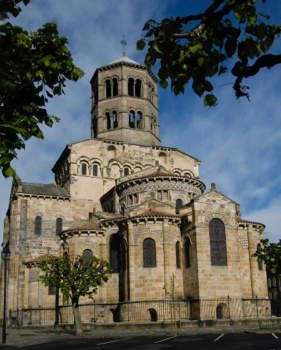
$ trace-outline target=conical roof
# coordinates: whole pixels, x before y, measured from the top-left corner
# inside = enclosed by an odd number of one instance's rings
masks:
[[[123,56],[117,59],[110,63],[109,62],[109,66],[110,64],[114,64],[120,62],[125,62],[139,65],[139,63],[131,59],[124,55]]]

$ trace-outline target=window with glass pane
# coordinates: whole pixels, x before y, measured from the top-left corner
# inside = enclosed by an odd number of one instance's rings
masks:
[[[176,242],[176,266],[179,270],[181,268],[180,249],[180,242],[178,242],[180,241]]]
[[[41,235],[42,231],[41,233],[42,229],[42,218],[39,216],[38,215],[35,219],[35,234],[37,235]]]
[[[215,218],[210,221],[209,226],[210,245],[211,261],[211,265],[216,266],[227,266],[227,256],[226,245],[225,226],[223,222],[219,219]]]
[[[56,221],[56,235],[58,235],[62,230],[62,220],[61,218],[57,218]]]
[[[110,241],[110,264],[114,273],[118,273],[119,271],[119,264],[120,246],[120,240],[118,235],[116,234],[115,234],[111,236]]]
[[[190,268],[191,264],[190,259],[190,241],[189,237],[186,237],[185,244],[185,266],[186,268]]]
[[[148,238],[143,241],[143,267],[156,267],[156,251],[155,242],[153,239],[149,238]]]

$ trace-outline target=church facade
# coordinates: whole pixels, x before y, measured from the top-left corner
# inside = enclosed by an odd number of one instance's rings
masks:
[[[199,177],[199,160],[177,149],[161,145],[159,134],[160,121],[158,111],[157,79],[149,69],[124,56],[119,59],[96,70],[91,80],[91,138],[67,145],[53,167],[55,181],[52,185],[24,182],[18,177],[14,179],[7,214],[4,225],[4,246],[8,241],[11,254],[8,271],[8,296],[7,307],[10,311],[54,307],[54,293],[40,282],[36,262],[49,254],[58,256],[66,253],[72,255],[96,256],[110,262],[113,270],[108,282],[99,288],[95,303],[112,303],[118,312],[114,319],[123,320],[122,302],[130,306],[132,314],[136,314],[135,303],[146,301],[151,303],[154,317],[161,312],[159,301],[175,297],[180,302],[187,300],[235,300],[238,317],[257,318],[257,300],[264,300],[258,311],[258,317],[268,317],[270,313],[265,269],[252,255],[260,246],[260,241],[263,237],[264,224],[241,219],[240,205],[218,191],[214,183],[208,192]],[[230,314],[230,303],[217,301],[208,312],[198,302],[194,308],[189,307],[187,317],[202,320]],[[246,311],[242,300],[248,300]],[[60,296],[60,304],[65,303]]]

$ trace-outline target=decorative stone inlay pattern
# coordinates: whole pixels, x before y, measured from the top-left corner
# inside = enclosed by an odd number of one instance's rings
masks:
[[[155,230],[150,227],[150,225],[146,225],[145,228],[146,229],[139,230],[134,233],[134,244],[137,245],[138,245],[138,241],[140,237],[141,236],[145,234],[152,234],[157,236],[160,240],[161,244],[163,244],[163,231],[161,230]]]
[[[210,195],[201,198],[200,201],[200,202],[205,203],[209,203],[209,202],[221,204],[233,204],[233,202],[225,197],[221,196],[213,195],[208,194]]]
[[[211,219],[214,218],[219,218],[225,223],[223,224],[235,225],[235,219],[231,214],[229,211],[223,212],[215,212],[211,210],[203,209],[201,209],[199,214],[198,217],[198,222],[202,224],[208,224]]]
[[[29,282],[38,282],[39,278],[39,271],[41,271],[37,268],[30,268],[29,271]]]
[[[260,243],[260,238],[261,240],[260,233],[258,232],[254,232],[252,238],[253,236],[253,241],[256,241],[256,244]]]
[[[155,160],[155,156],[154,156],[150,153],[137,150],[129,150],[126,152],[121,153],[118,157],[119,159],[123,159],[127,161],[131,161],[146,162],[154,162]]]
[[[89,249],[94,250],[94,255],[98,255],[99,253],[99,245],[97,243],[93,242],[92,243],[89,237],[86,237],[84,243],[81,242],[78,246],[78,248],[81,252],[81,250]]]
[[[171,244],[175,241],[176,238],[180,239],[181,238],[180,233],[181,232],[177,232],[171,231],[168,233],[168,242],[166,243]]]
[[[145,183],[139,184],[134,185],[136,186],[131,186],[125,189],[122,193],[121,198],[128,195],[143,192],[149,192],[159,190],[167,190],[184,191],[190,193],[194,193],[199,195],[201,194],[201,190],[197,187],[194,185],[185,182],[181,182],[171,181],[172,182],[164,181],[158,181],[156,182]]]
[[[238,239],[242,247],[242,248],[247,249],[248,249],[248,243],[247,232],[246,230],[242,231],[240,230],[238,233]]]

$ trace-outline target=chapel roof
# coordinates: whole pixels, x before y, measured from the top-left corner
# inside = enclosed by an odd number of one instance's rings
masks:
[[[53,183],[49,184],[33,183],[22,182],[18,188],[17,192],[20,193],[34,195],[39,195],[59,197],[70,197],[70,193],[69,192],[66,188],[62,188]]]

